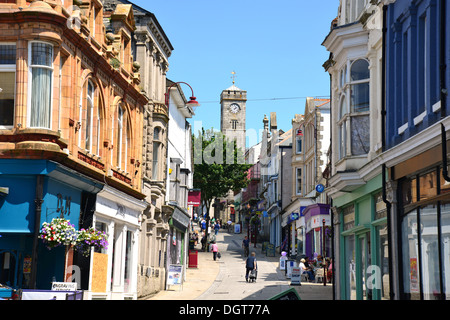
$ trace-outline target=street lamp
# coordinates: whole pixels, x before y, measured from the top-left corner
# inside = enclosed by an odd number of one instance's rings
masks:
[[[165,105],[166,105],[168,109],[169,107],[170,89],[175,85],[180,84],[182,83],[187,85],[191,89],[192,95],[186,105],[192,107],[192,108],[200,106],[200,105],[196,100],[196,96],[195,98],[193,90],[192,88],[188,83],[184,82],[175,82],[168,88],[166,93],[165,94]]]

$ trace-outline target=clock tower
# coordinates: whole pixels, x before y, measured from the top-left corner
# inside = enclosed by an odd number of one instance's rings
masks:
[[[247,91],[242,90],[235,86],[235,82],[233,79],[233,85],[227,89],[223,90],[220,97],[221,111],[221,131],[229,141],[233,139],[237,141],[237,145],[245,155],[246,141],[246,111]]]

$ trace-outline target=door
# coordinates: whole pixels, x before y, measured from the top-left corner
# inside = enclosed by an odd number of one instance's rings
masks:
[[[372,290],[367,285],[368,282],[367,279],[369,275],[367,271],[370,265],[371,265],[370,232],[366,232],[358,237],[358,243],[359,259],[357,268],[359,275],[357,281],[357,288],[358,286],[357,295],[359,300],[372,300]]]

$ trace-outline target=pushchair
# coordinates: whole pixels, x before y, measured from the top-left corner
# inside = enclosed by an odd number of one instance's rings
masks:
[[[257,271],[258,270],[254,269],[250,271],[249,278],[249,282],[256,282],[257,275]]]

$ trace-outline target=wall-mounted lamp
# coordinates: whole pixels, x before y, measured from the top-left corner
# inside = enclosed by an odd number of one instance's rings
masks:
[[[191,98],[190,96],[190,101],[187,102],[186,106],[189,106],[193,108],[196,107],[200,106],[200,105],[197,100],[196,102],[196,96],[195,98],[193,90],[191,86],[185,82],[178,82],[174,83],[168,88],[166,93],[165,94],[165,104],[168,109],[169,107],[170,89],[175,85],[182,83],[188,85],[191,90],[192,94]]]

